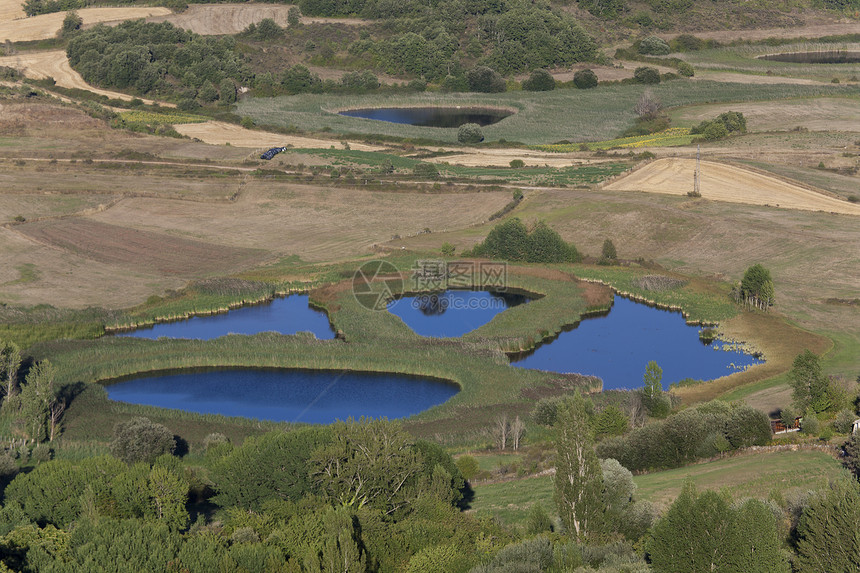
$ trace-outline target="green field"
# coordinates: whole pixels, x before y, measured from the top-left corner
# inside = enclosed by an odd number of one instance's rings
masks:
[[[237,106],[237,113],[253,118],[257,124],[309,131],[332,131],[339,134],[374,135],[448,143],[456,143],[457,130],[440,128],[410,126],[338,115],[336,111],[354,108],[394,106],[477,106],[516,109],[516,113],[496,124],[482,128],[486,141],[503,140],[533,145],[553,143],[564,140],[578,142],[611,140],[633,124],[635,117],[633,107],[646,88],[641,85],[605,85],[589,90],[564,89],[545,92],[530,92],[520,91],[495,94],[426,93],[413,95],[376,95],[358,96],[307,95],[246,99]],[[802,85],[784,84],[762,85],[678,80],[647,87],[666,107],[704,103],[780,100],[790,98],[848,94],[854,92],[854,87],[838,85]]]
[[[746,497],[768,498],[772,493],[779,492],[785,497],[797,492],[820,488],[846,471],[834,457],[823,452],[802,450],[741,454],[730,458],[669,470],[634,476],[637,487],[636,499],[649,501],[661,508],[667,507],[679,493],[685,480],[691,479],[700,490],[707,489],[725,491],[737,500]],[[478,515],[497,516],[502,522],[516,526],[524,525],[529,511],[534,504],[541,504],[552,516],[555,512],[552,476],[543,476],[474,486],[475,494],[471,507]]]

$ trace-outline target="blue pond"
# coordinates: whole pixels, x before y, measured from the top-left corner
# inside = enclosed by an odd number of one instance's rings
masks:
[[[444,402],[457,393],[458,387],[450,383],[400,375],[330,371],[231,369],[227,370],[196,370],[142,377],[106,385],[107,394],[112,400],[197,412],[279,421],[327,424],[347,417],[400,418],[412,415]]]
[[[206,340],[230,334],[255,334],[263,332],[277,332],[283,334],[293,334],[303,331],[310,331],[319,339],[333,339],[335,335],[326,313],[309,308],[307,295],[290,295],[267,303],[242,307],[221,314],[192,317],[186,320],[162,323],[125,332],[116,333],[116,336],[126,336],[156,339],[160,337],[198,339]]]
[[[388,311],[402,319],[413,331],[422,336],[443,338],[448,337],[459,337],[489,322],[494,316],[510,307],[529,302],[530,298],[521,294],[463,290],[449,290],[439,293],[405,297],[389,302]]]
[[[484,126],[496,123],[513,113],[509,111],[497,109],[459,107],[445,108],[431,107],[417,107],[413,108],[384,108],[356,109],[339,112],[340,115],[403,124],[428,127],[455,128],[467,123],[474,123]]]
[[[574,372],[602,377],[604,389],[634,388],[641,387],[646,366],[649,361],[655,360],[663,371],[662,385],[667,389],[669,384],[688,378],[703,380],[715,379],[760,362],[753,356],[737,350],[723,349],[723,343],[715,341],[709,345],[703,344],[698,337],[699,327],[687,325],[681,313],[658,309],[617,296],[608,315],[584,319],[573,329],[561,333],[556,340],[542,345],[525,357],[514,357],[511,362],[514,366],[560,372]]]

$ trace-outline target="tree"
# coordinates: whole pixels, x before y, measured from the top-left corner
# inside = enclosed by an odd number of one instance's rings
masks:
[[[860,531],[857,526],[860,521],[860,491],[856,482],[844,480],[832,484],[814,495],[800,517],[796,532],[797,542],[797,570],[803,573],[829,573],[839,571],[860,571]]]
[[[573,80],[575,86],[579,89],[588,89],[596,87],[598,84],[598,77],[591,69],[587,69],[580,70],[574,73]]]
[[[346,507],[333,508],[329,507],[323,517],[323,521],[326,534],[323,542],[322,561],[322,570],[327,573],[358,573],[367,571],[366,555],[361,546],[360,536],[356,526],[356,521]]]
[[[332,424],[332,441],[313,452],[310,457],[311,477],[316,488],[330,501],[335,504],[360,508],[366,505],[390,515],[408,505],[414,498],[407,486],[422,470],[422,465],[410,437],[399,423],[382,420],[351,421]]]
[[[831,406],[831,400],[829,394],[829,379],[823,374],[818,356],[808,349],[795,357],[792,368],[789,373],[789,378],[792,389],[793,400],[798,409],[802,412],[809,410],[816,413],[825,411]]]
[[[79,30],[83,24],[83,20],[76,11],[72,10],[67,13],[63,20],[60,32],[60,37],[67,38]]]
[[[495,419],[495,429],[496,441],[500,450],[504,451],[507,446],[507,441],[510,431],[510,424],[505,413]]]
[[[556,83],[554,77],[546,69],[537,69],[532,71],[528,79],[523,82],[522,86],[523,90],[530,91],[553,91],[556,87]]]
[[[219,96],[218,90],[212,82],[206,79],[198,92],[198,99],[205,103],[211,103],[217,100]]]
[[[745,301],[758,307],[765,309],[774,302],[774,285],[769,270],[764,267],[760,264],[755,264],[747,269],[741,282],[741,292]]]
[[[38,363],[31,368],[27,375],[19,397],[19,406],[18,419],[22,422],[25,434],[32,442],[40,442],[45,440],[48,435],[49,420],[52,407],[57,403],[57,391],[55,387],[55,369],[49,361],[45,360]]]
[[[557,451],[555,485],[555,499],[563,524],[570,534],[582,540],[598,535],[602,530],[603,502],[602,496],[603,480],[599,462],[592,446],[591,428],[589,423],[585,400],[577,391],[572,399],[566,402],[559,408],[557,424]]]
[[[605,264],[611,264],[617,261],[617,252],[615,247],[612,241],[607,238],[604,242],[602,248],[601,257],[599,262]]]
[[[654,96],[650,89],[646,89],[641,96],[634,107],[634,111],[640,120],[647,121],[655,119],[660,115],[663,108],[662,102]]]
[[[300,25],[302,16],[300,8],[297,6],[292,6],[288,11],[287,20],[289,27],[295,27]]]
[[[600,461],[603,482],[604,486],[603,495],[605,518],[608,528],[617,532],[623,528],[626,510],[632,501],[636,488],[631,472],[614,459],[605,459]]]
[[[506,89],[506,83],[503,77],[494,70],[485,66],[477,66],[467,72],[466,77],[470,91],[485,93],[493,93],[504,92]]]
[[[479,125],[474,123],[467,123],[460,126],[458,130],[457,138],[460,143],[467,144],[475,144],[483,141],[484,137],[481,129]]]
[[[19,392],[18,381],[18,373],[21,362],[21,356],[19,347],[14,343],[0,340],[0,393],[4,398],[4,406],[7,401],[15,396]]]
[[[646,66],[638,67],[634,70],[634,78],[637,82],[647,84],[656,84],[660,83],[661,79],[659,71],[655,68]]]
[[[223,78],[219,84],[219,100],[225,104],[231,104],[236,102],[237,96],[237,92],[235,84],[228,78]]]
[[[670,409],[670,405],[664,394],[662,384],[662,370],[655,361],[648,361],[643,379],[644,384],[641,392],[643,399],[643,403],[651,416],[657,418],[662,418],[668,415]]]
[[[726,498],[712,491],[708,491],[698,494],[691,481],[684,483],[681,493],[663,518],[659,520],[652,530],[652,536],[645,546],[655,573],[673,573],[679,571],[692,573],[717,571],[731,573],[786,573],[790,569],[778,550],[780,546],[775,516],[760,502],[752,499],[736,509],[731,508]]]
[[[525,433],[525,425],[522,421],[519,416],[516,416],[514,420],[510,425],[510,436],[513,443],[513,448],[515,451],[519,450],[520,442],[521,438]]]
[[[156,465],[151,469],[148,481],[148,492],[155,509],[155,517],[175,531],[186,527],[188,520],[188,513],[185,507],[188,495],[189,486],[187,482],[175,473],[165,467]]]
[[[111,443],[111,453],[129,465],[141,461],[151,464],[161,455],[174,453],[176,443],[173,435],[167,428],[144,417],[135,417],[128,421],[117,423],[114,428],[114,437]]]

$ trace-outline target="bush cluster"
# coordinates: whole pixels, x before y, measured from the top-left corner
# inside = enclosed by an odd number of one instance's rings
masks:
[[[701,134],[704,139],[709,140],[716,140],[734,133],[745,133],[747,129],[746,124],[746,120],[741,112],[736,112],[730,111],[721,114],[716,118],[712,120],[706,120],[691,129],[691,134]]]
[[[559,234],[543,222],[538,222],[530,231],[519,218],[513,218],[498,225],[492,229],[484,241],[475,246],[471,252],[472,256],[523,262],[559,263],[564,262],[579,262],[582,257],[574,246],[564,241]]]
[[[746,405],[731,406],[722,402],[712,402],[671,415],[665,419],[634,430],[625,436],[605,440],[596,445],[599,458],[615,458],[625,467],[633,471],[679,467],[701,458],[714,456],[730,450],[756,445],[766,445],[772,439],[769,421],[764,414]]]

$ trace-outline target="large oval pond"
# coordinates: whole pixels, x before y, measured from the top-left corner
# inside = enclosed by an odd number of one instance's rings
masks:
[[[275,332],[283,334],[293,334],[303,331],[311,332],[319,339],[331,339],[336,337],[326,314],[310,307],[308,295],[292,295],[275,299],[270,302],[242,307],[218,314],[192,317],[188,319],[161,323],[128,331],[118,332],[115,336],[126,336],[156,339],[160,337],[196,339],[206,340],[230,334],[255,334],[263,332]]]
[[[594,375],[603,379],[603,389],[637,388],[643,386],[643,375],[648,361],[656,361],[663,371],[662,383],[666,390],[670,384],[686,379],[710,380],[725,376],[760,362],[756,357],[717,341],[705,345],[698,337],[700,327],[687,325],[681,313],[658,309],[616,295],[611,311],[606,315],[584,319],[573,329],[563,332],[554,340],[542,345],[528,355],[511,358],[513,366],[559,372]]]
[[[422,336],[443,338],[448,337],[459,337],[489,322],[494,316],[508,308],[529,302],[530,298],[521,294],[496,292],[492,291],[448,290],[444,292],[414,296],[407,296],[391,301],[388,305],[388,311],[402,319],[413,331]]]
[[[109,397],[114,400],[208,414],[245,417],[265,420],[327,424],[350,417],[401,418],[413,415],[444,402],[458,392],[458,387],[452,383],[403,375],[328,371],[238,369],[220,370],[187,370],[180,373],[156,374],[108,384],[106,388]]]
[[[454,107],[420,107],[398,108],[373,108],[345,110],[338,113],[345,116],[418,126],[448,128],[455,128],[467,123],[474,123],[484,126],[496,123],[514,113],[506,110],[491,108]]]

